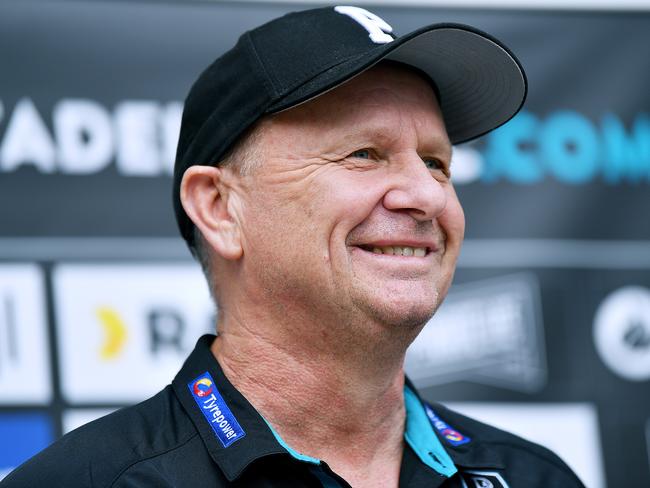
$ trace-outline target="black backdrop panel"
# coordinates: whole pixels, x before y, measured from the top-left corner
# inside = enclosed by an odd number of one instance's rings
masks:
[[[529,80],[529,99],[521,114],[490,136],[457,149],[453,172],[467,218],[467,245],[455,283],[472,286],[526,271],[538,294],[545,374],[529,389],[500,386],[468,376],[432,383],[423,392],[433,400],[504,402],[586,402],[597,406],[608,487],[650,485],[646,431],[650,416],[650,365],[650,309],[631,291],[630,312],[603,353],[596,344],[598,314],[610,294],[635,286],[639,296],[650,293],[650,200],[650,51],[650,12],[610,12],[418,8],[381,5],[371,9],[390,22],[399,34],[438,20],[468,23],[490,32],[512,48],[525,66]],[[52,237],[145,238],[178,236],[171,207],[171,170],[183,97],[202,68],[233,44],[241,31],[304,5],[230,2],[14,1],[0,2],[0,242],[4,264],[16,258],[35,261],[45,273],[48,327],[53,338],[57,330],[52,293],[52,265],[57,266],[57,255],[47,253]],[[15,407],[0,406],[0,414],[24,409],[52,415],[54,433],[44,437],[40,446],[61,433],[61,412],[72,405],[61,396],[57,346],[52,339],[52,403],[43,407],[26,402]],[[638,377],[626,376],[602,359],[618,346],[628,350]],[[16,237],[42,243],[33,257],[10,246]],[[99,262],[116,257],[96,250],[92,260]],[[12,425],[37,425],[36,421],[12,418]],[[519,250],[520,261],[508,261],[508,249]],[[113,406],[113,402],[97,402],[94,407]],[[126,260],[140,255],[121,251]]]

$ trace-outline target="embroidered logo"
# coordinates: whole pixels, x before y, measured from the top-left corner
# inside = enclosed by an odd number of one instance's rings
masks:
[[[195,401],[217,437],[225,448],[236,441],[245,436],[245,433],[234,416],[216,387],[214,381],[209,372],[206,372],[189,383],[188,387]]]
[[[194,394],[200,397],[204,397],[211,394],[213,390],[213,381],[209,378],[200,378],[194,382],[193,389]]]
[[[460,473],[463,486],[463,488],[509,488],[509,486],[500,474],[496,472],[478,471],[464,471]]]
[[[471,438],[462,434],[448,425],[448,424],[438,417],[428,404],[425,404],[425,410],[430,421],[433,426],[444,439],[450,444],[454,446],[459,446],[470,442]]]
[[[370,40],[377,44],[385,44],[393,41],[395,39],[390,35],[393,29],[387,22],[375,14],[359,7],[349,6],[338,6],[333,9],[338,13],[348,16],[354,20],[368,31]]]

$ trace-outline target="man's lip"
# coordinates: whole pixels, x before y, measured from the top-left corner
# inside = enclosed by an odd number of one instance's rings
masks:
[[[391,246],[392,247],[401,247],[424,248],[429,252],[436,252],[439,247],[437,243],[433,241],[409,240],[378,240],[376,241],[355,243],[353,246],[364,248],[385,247]]]

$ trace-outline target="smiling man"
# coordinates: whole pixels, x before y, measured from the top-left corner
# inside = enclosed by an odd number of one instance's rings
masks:
[[[186,101],[176,164],[174,201],[181,233],[201,263],[219,309],[218,336],[203,336],[170,387],[151,399],[79,429],[10,475],[5,486],[224,487],[579,487],[581,482],[557,456],[538,446],[422,400],[402,371],[406,349],[437,309],[450,287],[464,232],[464,215],[450,179],[452,145],[481,135],[507,121],[520,109],[526,94],[525,76],[517,60],[500,42],[466,25],[436,24],[399,38],[385,21],[360,7],[335,7],[289,14],[243,35],[235,47],[212,64],[195,83]]]
[[[324,461],[353,486],[396,486],[400,475],[405,420],[403,363],[405,350],[440,303],[450,285],[464,230],[464,216],[449,179],[451,147],[433,90],[424,77],[396,64],[380,64],[316,99],[260,121],[253,130],[250,148],[259,164],[244,173],[235,165],[223,167],[193,166],[185,171],[181,187],[181,202],[205,241],[220,307],[219,335],[211,347],[226,377],[249,399],[285,442],[296,451]]]

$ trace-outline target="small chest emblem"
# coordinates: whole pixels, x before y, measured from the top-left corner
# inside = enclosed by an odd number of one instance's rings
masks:
[[[460,472],[463,488],[509,488],[509,486],[500,474],[496,472],[484,471],[476,471],[471,470]]]

